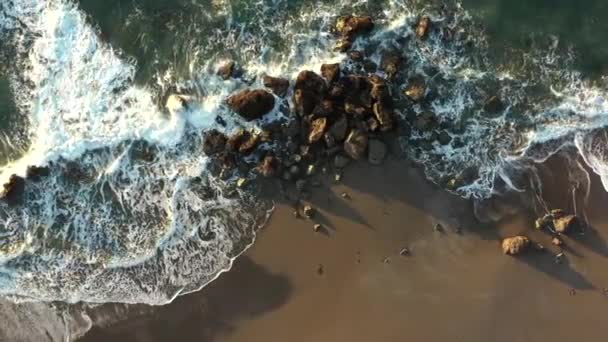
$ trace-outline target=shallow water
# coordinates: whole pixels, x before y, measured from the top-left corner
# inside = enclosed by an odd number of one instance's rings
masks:
[[[453,139],[447,146],[438,145],[433,133],[415,131],[401,137],[410,157],[424,164],[428,179],[443,186],[457,179],[449,189],[465,197],[484,198],[508,190],[541,186],[534,182],[535,163],[568,146],[601,175],[608,177],[602,131],[608,122],[605,86],[601,83],[607,51],[600,39],[608,28],[600,19],[605,6],[598,1],[581,1],[575,5],[556,6],[554,1],[512,2],[465,1],[463,5],[436,1],[328,1],[246,0],[182,1],[7,0],[0,9],[1,27],[4,36],[0,85],[0,115],[4,123],[0,132],[0,179],[15,173],[23,175],[27,166],[52,164],[50,178],[28,186],[25,210],[0,206],[0,293],[23,299],[102,302],[136,302],[163,304],[180,294],[196,290],[230,267],[232,260],[254,241],[256,220],[261,213],[259,199],[230,190],[230,186],[207,173],[207,161],[200,150],[202,133],[213,126],[227,131],[244,124],[224,107],[221,101],[235,89],[261,86],[259,78],[264,73],[291,77],[304,68],[317,70],[322,62],[341,61],[346,57],[333,51],[334,37],[328,32],[337,15],[365,12],[377,18],[378,30],[356,46],[378,63],[385,53],[399,53],[408,60],[407,70],[395,90],[406,129],[410,118],[430,109],[438,116],[442,131]],[[178,90],[190,92],[201,105],[184,115],[170,117],[161,109],[165,93]],[[436,97],[428,106],[412,105],[400,93],[412,78],[424,76]],[[410,37],[418,15],[429,13],[439,28],[423,45]],[[245,81],[223,81],[213,74],[218,64],[227,59],[235,59],[245,70]],[[508,105],[499,113],[485,113],[483,103],[490,95],[499,95]],[[217,127],[216,115],[230,122],[227,128]],[[153,159],[139,158],[149,152]],[[260,123],[249,124],[255,130]]]

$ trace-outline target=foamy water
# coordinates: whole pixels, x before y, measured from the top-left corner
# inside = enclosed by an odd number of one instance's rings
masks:
[[[220,43],[243,49],[245,77],[253,87],[261,87],[260,75],[294,77],[301,69],[319,70],[321,63],[344,61],[346,55],[332,51],[335,41],[328,29],[338,15],[368,9],[369,1],[304,6],[298,16],[285,16],[285,1],[261,2],[254,13],[260,18],[282,17],[278,25],[250,28],[236,24],[230,4],[215,2],[218,18],[225,18],[225,28],[206,46],[193,47],[188,79],[177,79],[172,68],[155,76],[161,90],[174,86],[191,91],[197,104],[192,110],[173,116],[157,108],[154,90],[133,83],[138,65],[101,40],[77,6],[67,1],[17,0],[0,11],[1,29],[13,32],[16,48],[27,49],[27,58],[22,61],[14,86],[18,106],[29,122],[30,149],[20,158],[0,167],[0,179],[5,180],[13,173],[24,175],[27,165],[50,165],[51,175],[39,183],[28,183],[25,208],[15,209],[0,204],[0,293],[18,300],[113,302],[165,304],[180,294],[195,291],[217,277],[254,241],[256,223],[269,206],[242,192],[229,191],[230,183],[213,178],[206,170],[208,161],[202,152],[202,132],[211,128],[230,131],[240,124],[256,130],[259,123],[244,123],[227,111],[222,101],[235,90],[248,86],[240,80],[223,81],[213,74],[224,57],[213,51]],[[430,180],[442,185],[466,170],[474,170],[474,176],[451,190],[465,197],[486,198],[497,192],[497,179],[511,189],[523,189],[518,176],[565,146],[575,146],[587,164],[608,184],[605,145],[606,108],[605,88],[587,84],[570,68],[569,56],[560,56],[556,45],[526,54],[527,67],[495,66],[488,60],[486,35],[460,5],[450,5],[444,10],[420,7],[419,2],[391,0],[376,12],[378,27],[369,37],[354,44],[379,65],[387,52],[400,54],[407,59],[407,78],[393,90],[400,116],[432,110],[453,141],[444,147],[431,139],[431,133],[414,132],[403,139],[410,158],[422,163]],[[413,76],[423,76],[436,96],[428,107],[408,104],[401,92]],[[429,13],[438,28],[423,44],[414,38],[413,28],[420,13]],[[499,95],[506,105],[503,112],[490,115],[483,110],[483,103],[490,95]],[[281,32],[283,50],[270,46],[276,33]],[[228,127],[217,126],[215,119],[219,115],[228,120]],[[533,91],[539,84],[545,89],[539,95]],[[280,117],[278,105],[271,118]],[[209,56],[200,64],[196,56]]]

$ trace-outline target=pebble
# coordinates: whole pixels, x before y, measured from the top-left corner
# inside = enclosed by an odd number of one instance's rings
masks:
[[[555,263],[557,264],[561,264],[563,260],[563,259],[565,256],[563,252],[558,254],[555,257]]]
[[[443,232],[444,230],[443,226],[441,224],[437,223],[434,227],[434,231],[439,232]]]
[[[314,232],[320,232],[322,228],[322,225],[320,224],[315,224],[313,227]]]
[[[411,253],[409,249],[408,248],[404,248],[400,251],[400,255],[403,256],[409,256]]]
[[[388,264],[390,264],[391,261],[389,257],[387,257],[383,259],[383,263]]]
[[[324,273],[324,266],[321,264],[319,264],[317,270],[317,274],[319,275],[323,275]]]
[[[314,209],[309,205],[305,205],[303,209],[303,212],[306,218],[310,219],[311,218],[314,216]]]
[[[342,179],[342,175],[341,173],[337,173],[335,176],[335,182],[340,182]]]
[[[344,192],[341,194],[342,199],[343,198],[346,199],[350,199],[350,195],[348,193]]]

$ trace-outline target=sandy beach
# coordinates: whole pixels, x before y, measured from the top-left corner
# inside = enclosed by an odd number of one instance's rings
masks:
[[[593,179],[593,200],[598,206],[587,211],[592,226],[585,234],[565,241],[566,262],[557,265],[553,259],[559,248],[551,245],[551,237],[533,230],[533,217],[501,205],[504,217],[498,225],[480,223],[475,219],[471,202],[447,194],[425,181],[420,171],[408,163],[390,158],[381,168],[359,163],[348,167],[342,183],[318,188],[310,201],[319,211],[317,218],[328,230],[320,233],[313,232],[313,222],[294,218],[291,205],[279,203],[269,223],[259,234],[256,244],[236,262],[234,268],[208,287],[197,293],[185,296],[164,307],[138,307],[146,313],[102,328],[94,328],[82,341],[355,341],[502,341],[593,340],[608,330],[602,323],[602,315],[608,304],[606,264],[606,218],[601,206],[608,197]],[[520,257],[506,257],[500,250],[500,238],[521,233],[546,246],[545,252],[531,252]],[[113,313],[109,305],[92,312],[92,319]],[[555,204],[567,205],[565,195],[554,192]],[[410,256],[400,256],[402,248],[409,248]],[[438,222],[444,228],[434,229]]]

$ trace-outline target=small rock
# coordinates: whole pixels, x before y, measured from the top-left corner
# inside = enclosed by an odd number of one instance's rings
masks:
[[[416,82],[412,84],[404,91],[405,95],[415,102],[419,102],[423,101],[426,95],[426,86],[421,82]]]
[[[504,239],[502,243],[502,249],[504,254],[511,255],[516,255],[520,254],[526,250],[530,246],[530,241],[527,237],[521,236],[515,236],[517,237],[508,238]]]
[[[310,219],[314,217],[315,212],[311,205],[305,205],[303,209],[303,213],[306,218]]]
[[[322,229],[322,225],[320,224],[315,224],[313,227],[314,232],[320,232]]]
[[[441,224],[437,223],[436,225],[435,223],[433,230],[434,228],[434,231],[438,232],[442,232],[444,231],[444,227]]]
[[[294,217],[298,219],[300,218],[300,214],[298,210],[294,210],[293,213]]]
[[[402,250],[401,248],[400,255],[403,256],[410,256],[411,254],[410,250],[407,248],[403,248]]]
[[[235,94],[228,98],[227,103],[231,110],[232,110],[248,121],[251,121],[260,118],[271,111],[274,107],[275,103],[275,97],[270,93],[261,89],[254,90],[244,90]]]
[[[388,264],[390,264],[391,260],[389,257],[385,257],[383,260],[383,263]]]
[[[343,176],[342,173],[336,173],[335,177],[334,178],[335,182],[337,183],[341,181]]]
[[[449,145],[452,139],[450,135],[445,131],[441,131],[439,134],[438,138],[438,142],[442,145]]]
[[[364,157],[367,150],[369,140],[367,134],[361,131],[362,130],[352,130],[344,144],[344,152],[352,158],[356,160],[362,159]]]
[[[335,156],[334,161],[334,166],[338,169],[342,169],[349,165],[351,159],[347,157],[340,154],[339,154]]]
[[[26,172],[26,178],[35,182],[41,181],[40,180],[44,177],[48,177],[50,174],[50,169],[47,167],[32,166],[28,166]]]
[[[364,57],[364,53],[361,51],[350,51],[348,54],[349,58],[354,61],[359,62],[363,61]]]
[[[402,61],[401,57],[400,57],[396,55],[388,55],[383,57],[382,64],[382,68],[387,75],[389,80],[393,80],[399,71]]]
[[[368,156],[368,160],[370,164],[375,165],[381,165],[384,160],[387,154],[387,147],[382,141],[374,139],[369,140]]]
[[[345,37],[350,38],[354,38],[358,35],[364,33],[370,32],[374,28],[374,24],[372,18],[368,16],[349,16],[351,15],[338,18],[335,28],[336,32]]]
[[[419,21],[417,26],[416,29],[416,35],[419,39],[423,40],[427,38],[430,27],[432,23],[431,22],[430,18],[427,16],[423,16]]]
[[[245,178],[239,178],[237,181],[237,187],[241,188],[245,186],[247,183],[247,179]]]
[[[327,118],[323,117],[315,120],[312,123],[308,141],[312,144],[317,142],[322,139],[324,135],[327,128],[327,124],[328,122]]]
[[[321,264],[319,264],[317,268],[317,274],[321,276],[322,275],[324,274],[324,266]]]
[[[298,165],[292,165],[289,170],[290,174],[294,176],[298,176],[300,173],[300,169]]]
[[[433,128],[437,123],[437,119],[434,113],[430,112],[431,111],[426,111],[417,116],[415,123],[415,128],[420,131],[427,131]]]
[[[185,95],[174,94],[169,96],[166,103],[166,107],[170,113],[174,116],[181,114],[189,110],[190,106],[190,102],[192,101],[192,97]]]
[[[336,41],[335,51],[341,52],[343,53],[349,51],[352,46],[352,42],[351,38],[345,37],[346,38],[341,38]]]
[[[306,173],[307,176],[311,176],[315,174],[316,172],[316,166],[313,164],[312,164],[308,166]]]
[[[389,131],[393,128],[394,124],[393,119],[393,115],[392,111],[387,108],[382,102],[376,102],[373,106],[373,112],[380,125],[381,130],[385,132]]]
[[[271,89],[273,93],[280,97],[286,97],[289,87],[289,80],[282,78],[273,77],[266,75],[263,78],[263,83],[265,87]]]
[[[333,83],[337,81],[339,79],[340,75],[340,64],[336,63],[334,64],[323,64],[321,67],[321,74],[329,83]]]
[[[244,141],[239,147],[239,153],[240,153],[244,155],[248,155],[252,153],[257,147],[259,143],[259,136],[257,135],[252,135],[250,134],[247,140]]]
[[[264,177],[268,178],[274,176],[276,173],[277,166],[278,162],[274,156],[266,156],[258,167],[258,170],[260,174]]]
[[[348,193],[344,192],[341,194],[342,199],[343,198],[346,199],[350,199],[350,197]]]
[[[556,237],[552,239],[552,244],[556,246],[558,246],[558,247],[563,245],[563,241],[558,237]]]

